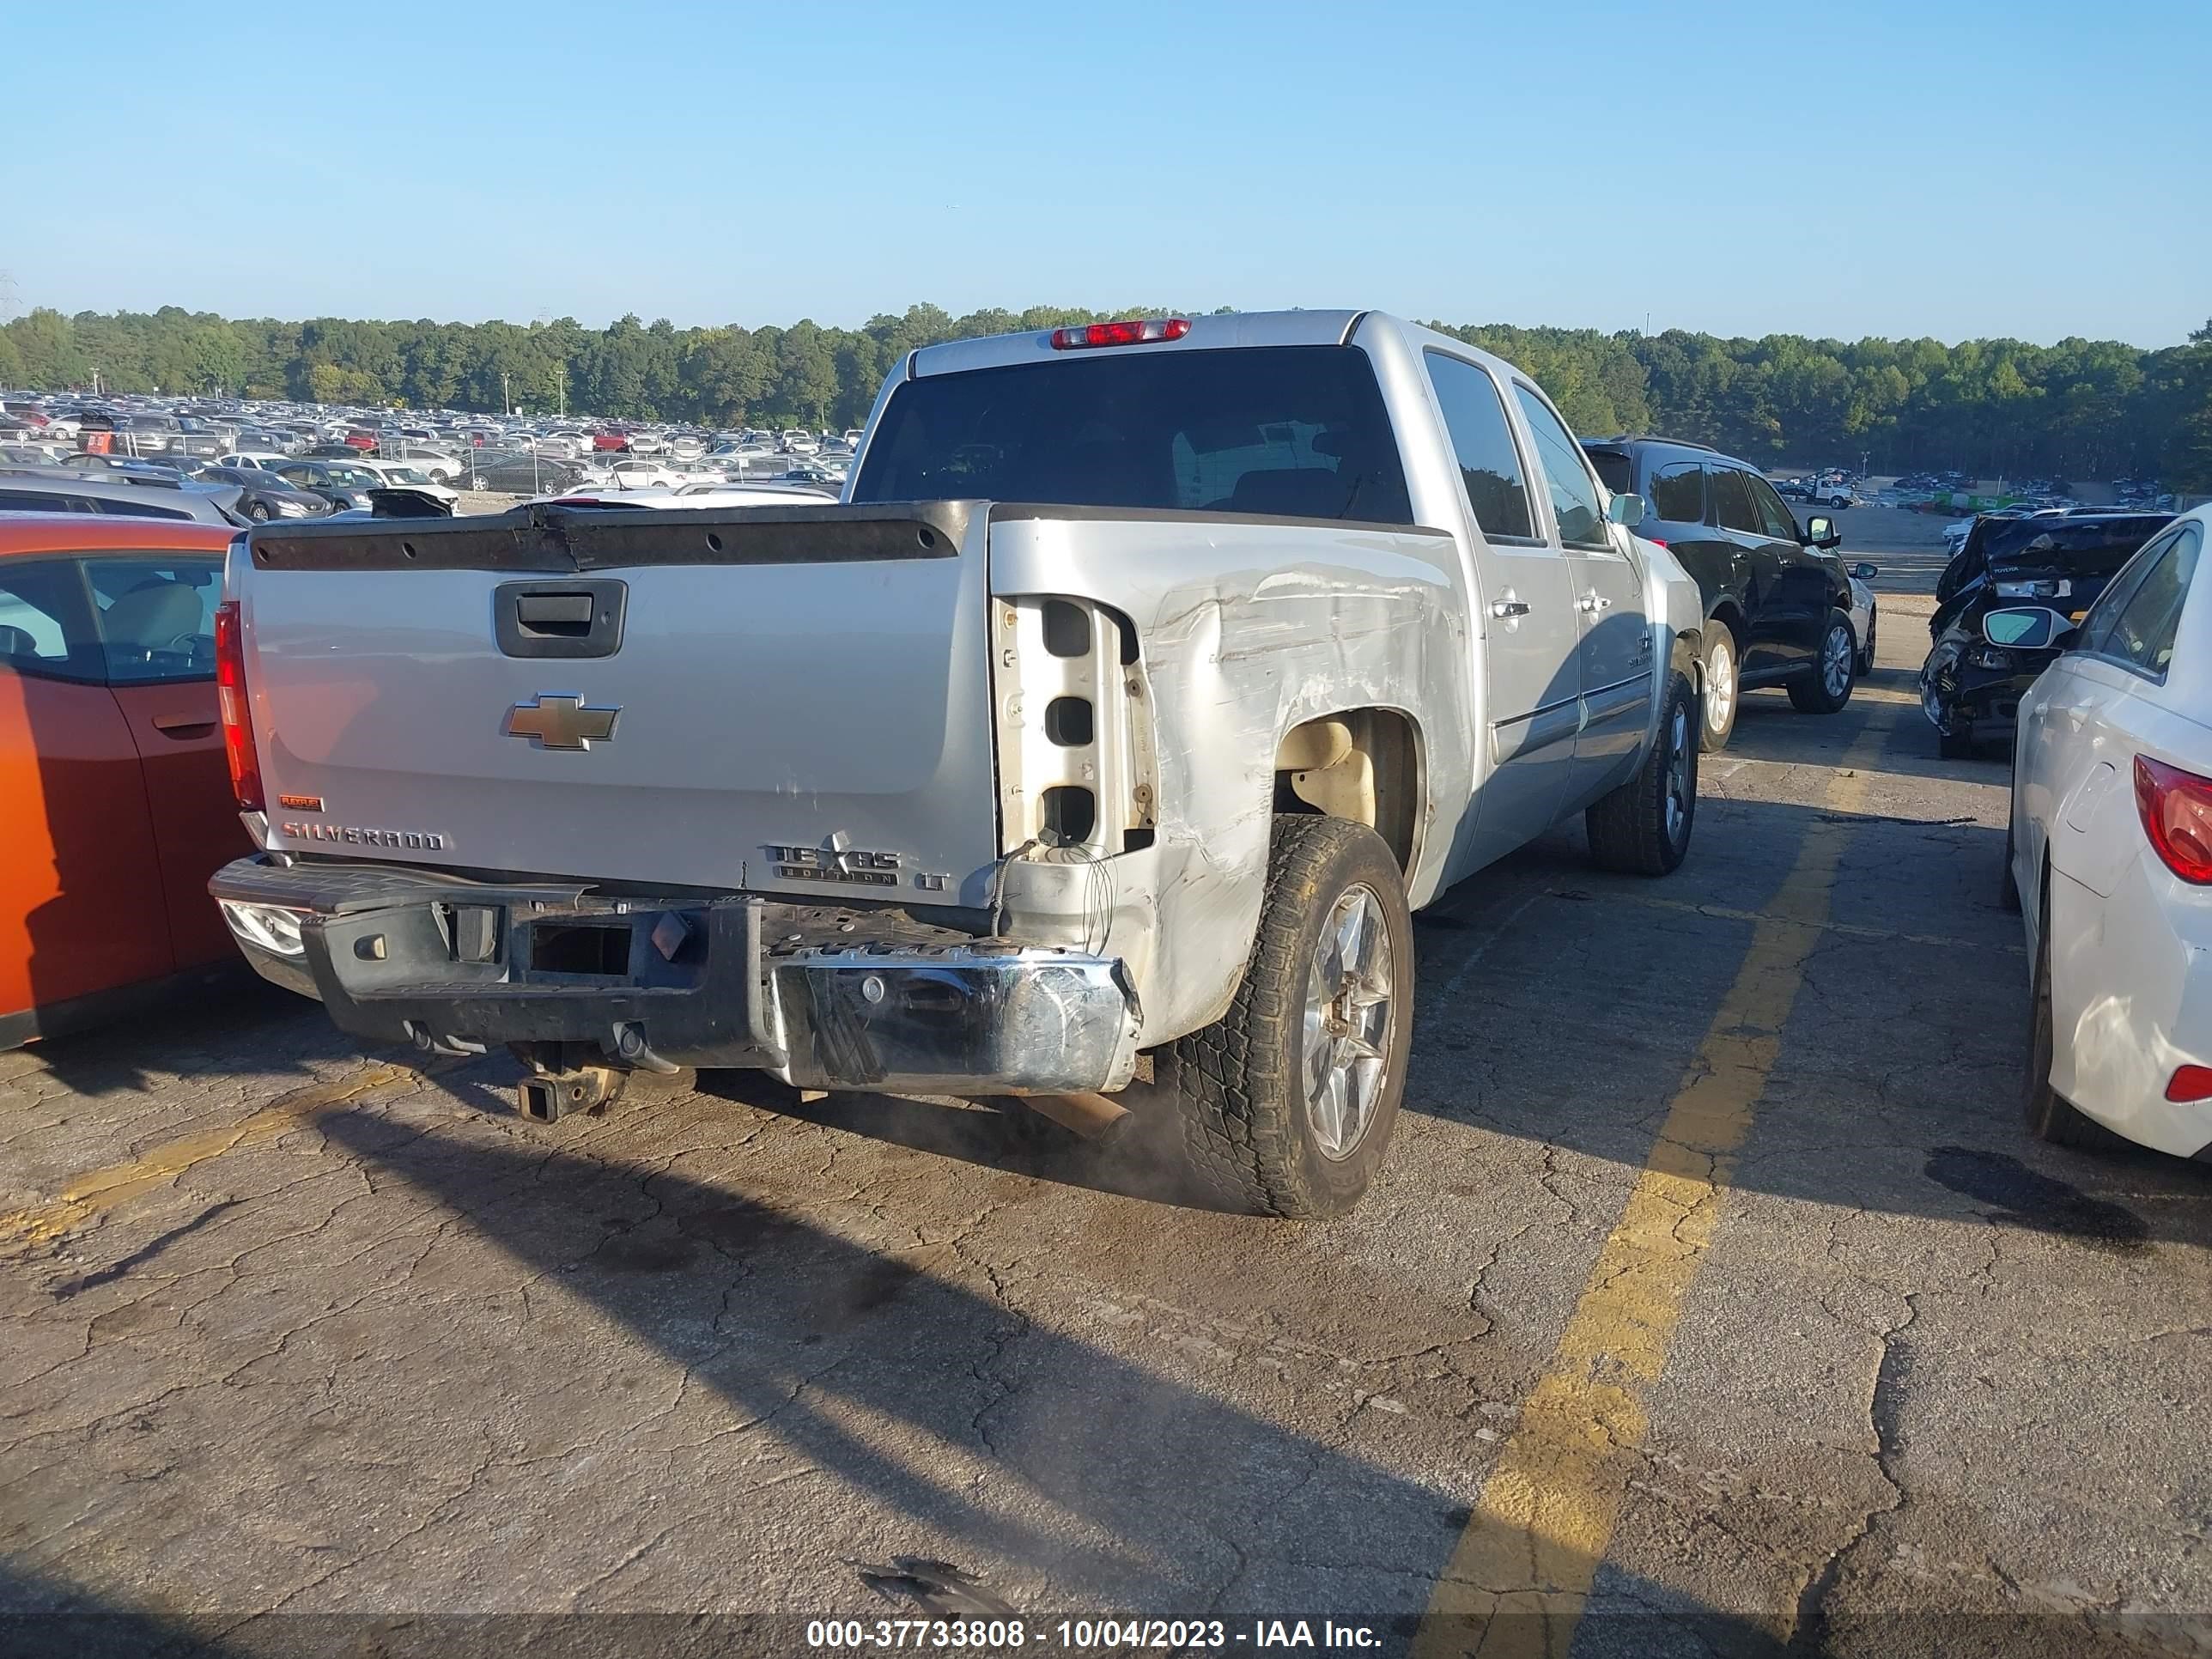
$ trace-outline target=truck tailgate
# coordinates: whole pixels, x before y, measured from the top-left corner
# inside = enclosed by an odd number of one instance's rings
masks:
[[[494,517],[276,526],[257,531],[234,580],[273,848],[465,869],[716,889],[980,905],[997,850],[986,623],[986,515],[961,502],[922,505],[608,511],[526,507]]]

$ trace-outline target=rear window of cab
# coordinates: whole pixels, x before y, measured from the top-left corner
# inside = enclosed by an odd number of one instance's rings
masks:
[[[1413,514],[1397,444],[1369,357],[1355,346],[1299,346],[1146,352],[1106,349],[1045,362],[930,375],[902,383],[893,392],[850,497],[855,502],[960,499],[1244,514],[1411,525]]]

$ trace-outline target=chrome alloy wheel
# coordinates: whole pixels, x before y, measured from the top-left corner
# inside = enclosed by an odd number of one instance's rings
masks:
[[[1738,690],[1732,636],[1724,633],[1715,639],[1706,653],[1705,699],[1707,726],[1717,733],[1727,729]]]
[[[1373,1121],[1393,1037],[1393,958],[1389,928],[1379,897],[1366,884],[1355,884],[1343,892],[1324,922],[1310,966],[1303,1030],[1303,1068],[1309,1123],[1322,1156],[1336,1162],[1352,1154]]]
[[[1670,846],[1680,844],[1684,835],[1694,786],[1692,774],[1692,736],[1688,706],[1683,705],[1674,708],[1669,723],[1666,777],[1665,817],[1666,834]]]
[[[1850,686],[1856,644],[1848,624],[1838,623],[1831,629],[1824,643],[1820,671],[1824,690],[1831,699],[1840,699]]]

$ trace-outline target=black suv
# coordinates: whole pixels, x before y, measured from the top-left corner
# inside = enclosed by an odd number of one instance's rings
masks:
[[[1722,749],[1733,731],[1741,690],[1780,684],[1801,712],[1831,714],[1844,707],[1852,693],[1858,657],[1847,572],[1833,551],[1842,539],[1829,518],[1816,515],[1802,531],[1790,508],[1755,467],[1702,445],[1645,436],[1585,440],[1583,447],[1610,490],[1643,496],[1647,512],[1634,533],[1668,547],[1701,589],[1707,621],[1703,646],[1704,750]]]

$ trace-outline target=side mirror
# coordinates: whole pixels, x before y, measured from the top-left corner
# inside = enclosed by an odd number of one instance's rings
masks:
[[[1614,494],[1610,500],[1607,511],[1608,520],[1613,523],[1632,530],[1641,523],[1646,514],[1646,505],[1643,497],[1635,494]]]
[[[1878,567],[1870,562],[1861,562],[1851,566],[1848,574],[1861,581],[1871,581],[1880,574]]]
[[[1833,548],[1840,544],[1841,537],[1832,519],[1825,515],[1814,515],[1808,519],[1804,538],[1806,544],[1825,548]]]
[[[2027,650],[2054,649],[2062,637],[2077,632],[2068,616],[2046,607],[2003,607],[1988,612],[1984,620],[1984,635],[1990,643],[2001,647]]]

